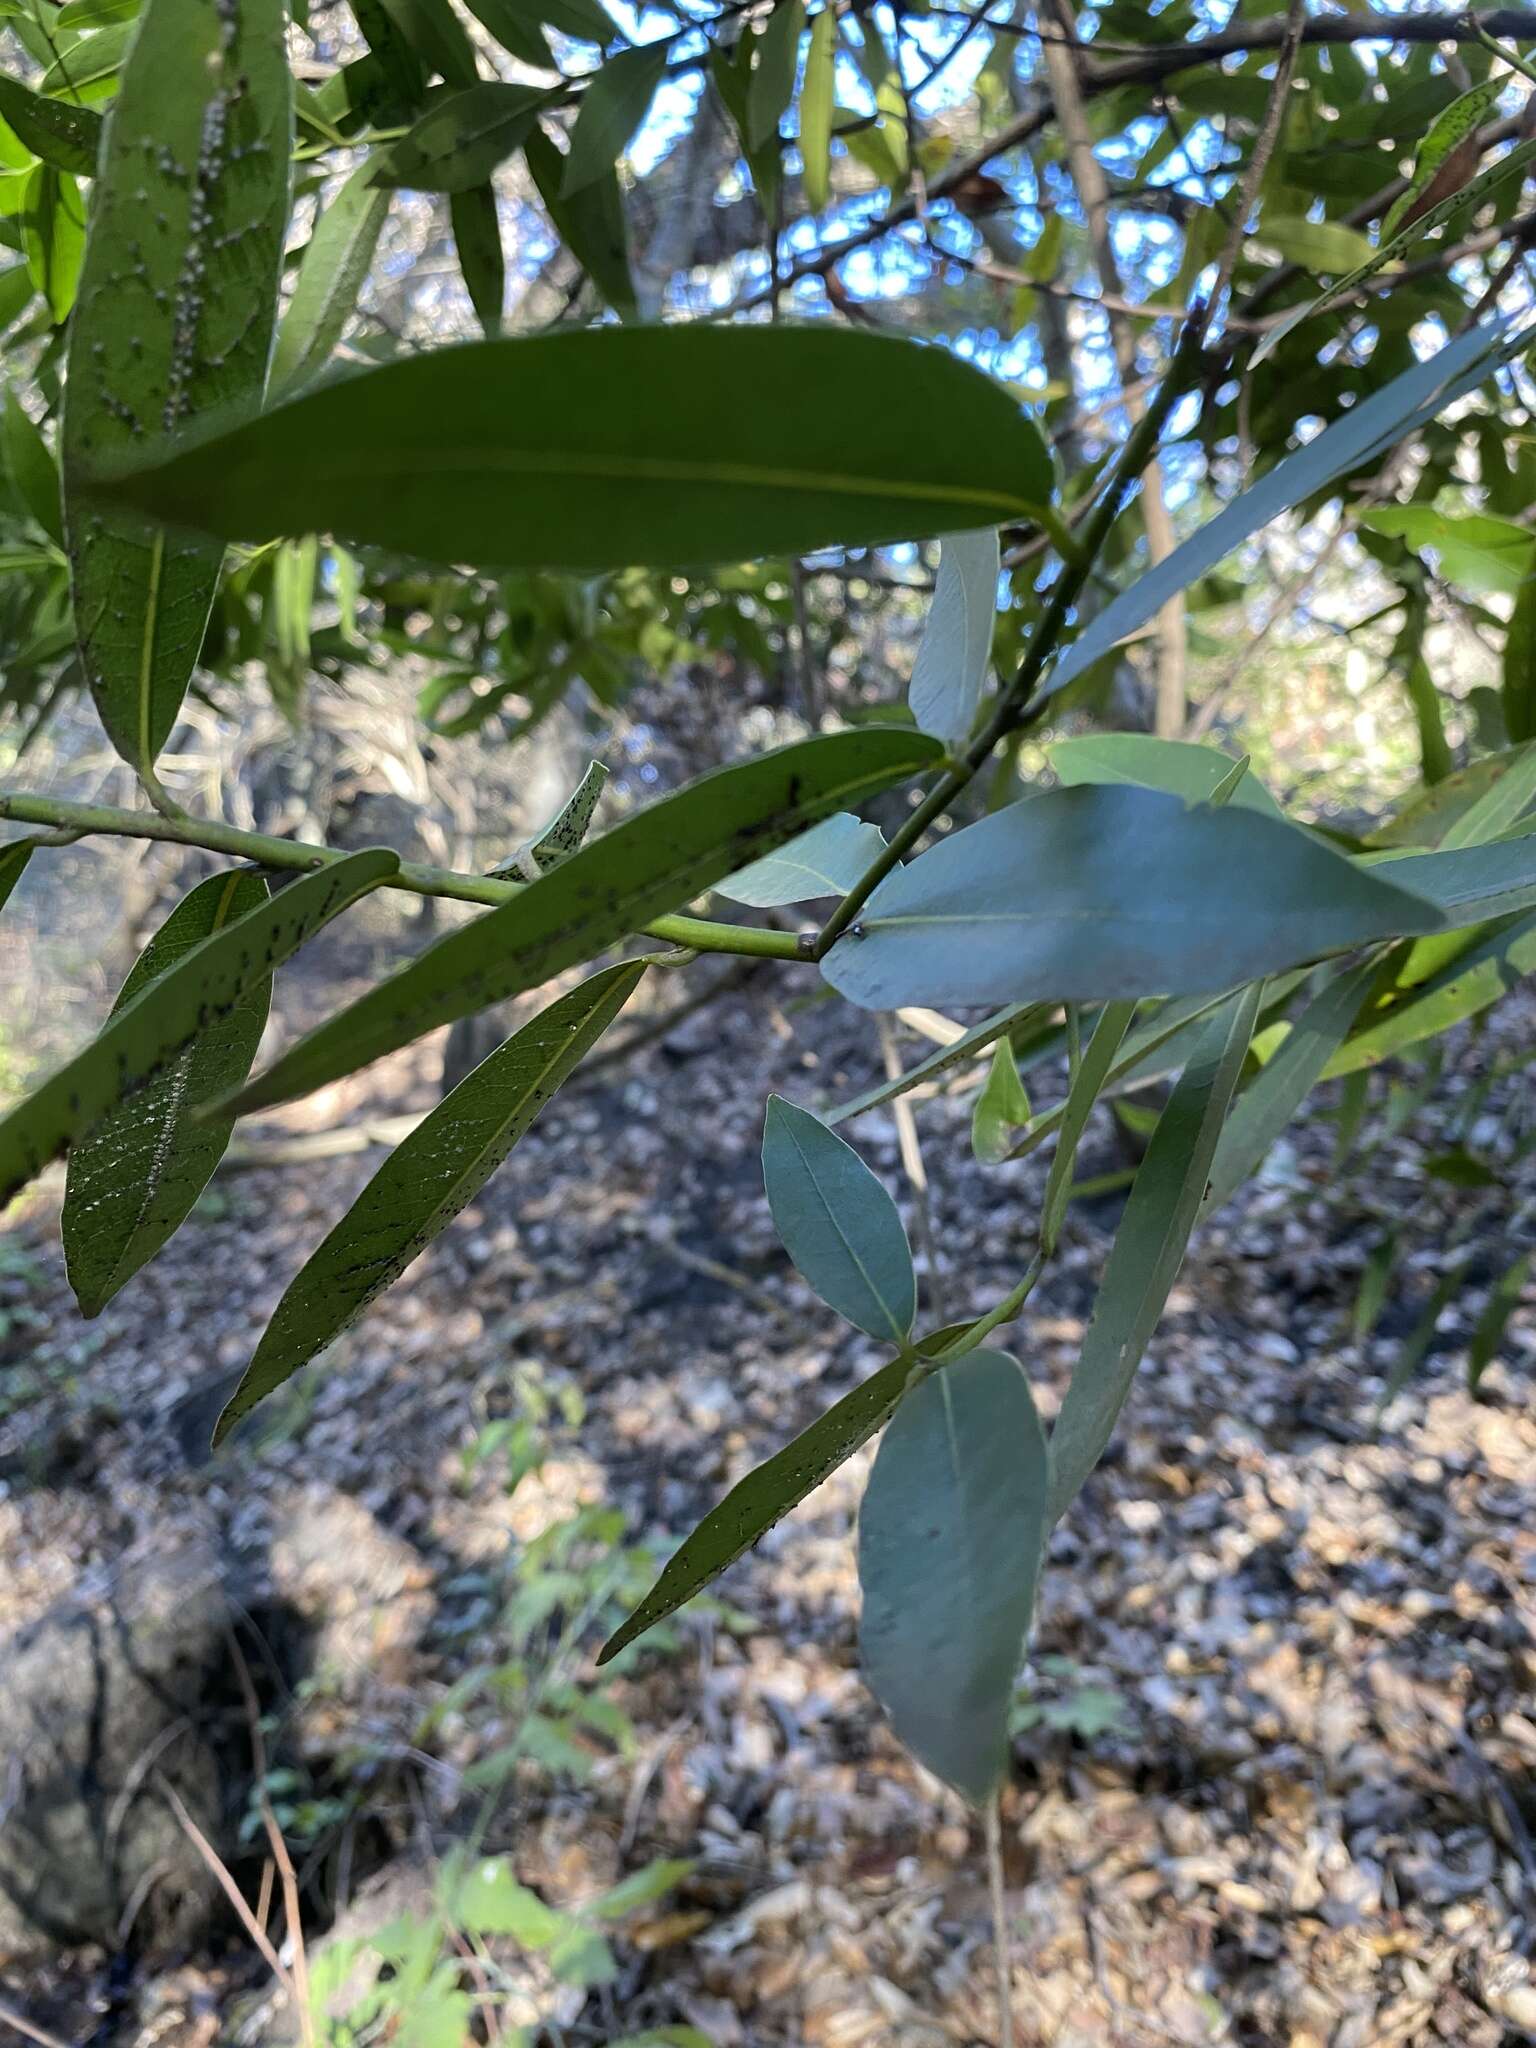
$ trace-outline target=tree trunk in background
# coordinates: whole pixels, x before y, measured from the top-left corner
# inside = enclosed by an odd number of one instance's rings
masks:
[[[1036,317],[1047,377],[1065,393],[1058,414],[1050,423],[1053,442],[1068,468],[1082,452],[1081,413],[1069,301],[1044,291],[1036,293]],[[1116,664],[1114,682],[1102,715],[1111,726],[1137,731],[1150,729],[1152,708],[1144,679],[1129,658]],[[1025,252],[1007,214],[981,212],[972,221],[996,263],[1014,271],[1022,267]],[[1102,602],[1094,586],[1088,586],[1079,602],[1080,617],[1090,617]],[[1012,80],[1015,106],[1022,114],[1027,108],[1031,88]],[[1037,192],[1043,186],[1037,159],[1033,159]]]
[[[685,135],[645,182],[656,208],[655,222],[633,264],[637,300],[642,318],[653,322],[660,318],[670,280],[693,265],[724,166],[726,134],[724,115],[712,86],[706,80],[695,120]]]
[[[1109,184],[1094,152],[1078,79],[1076,53],[1064,43],[1048,36],[1042,43],[1049,80],[1071,172],[1085,212],[1101,287],[1106,296],[1124,297],[1108,214]],[[1157,615],[1155,729],[1161,737],[1178,737],[1186,718],[1187,639],[1182,597],[1175,596]],[[1175,543],[1159,466],[1154,462],[1144,474],[1141,502],[1150,563],[1155,565],[1172,553]],[[1136,341],[1131,321],[1124,314],[1106,313],[1127,412],[1136,421],[1145,408],[1131,393],[1137,378]],[[1076,38],[1078,24],[1070,0],[1048,0],[1049,21],[1066,37]]]

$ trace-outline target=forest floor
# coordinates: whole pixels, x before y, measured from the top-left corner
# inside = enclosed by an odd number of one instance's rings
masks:
[[[1427,1177],[1424,1157],[1478,1073],[1531,1040],[1533,1007],[1519,1000],[1458,1049],[1418,1124],[1376,1138],[1364,1206],[1333,1170],[1334,1123],[1319,1112],[1195,1243],[1113,1449],[1054,1540],[1003,1829],[1019,2048],[1228,2042],[1275,2048],[1485,2047],[1536,2036],[1536,1323],[1526,1302],[1472,1399],[1464,1355],[1490,1281],[1529,1236],[1536,1180],[1489,1191]],[[568,1087],[465,1216],[337,1347],[216,1460],[206,1457],[207,1385],[244,1361],[281,1288],[382,1155],[226,1173],[170,1248],[89,1326],[74,1314],[46,1197],[6,1239],[0,1265],[0,1633],[38,1616],[90,1566],[208,1515],[250,1549],[279,1547],[295,1502],[324,1497],[416,1563],[365,1626],[386,1649],[329,1692],[321,1674],[273,1738],[279,1761],[338,1803],[303,1864],[317,1900],[369,1890],[369,1866],[442,1852],[479,1804],[464,1775],[507,1740],[507,1711],[454,1685],[492,1657],[507,1556],[580,1501],[607,1499],[661,1554],[731,1482],[884,1360],[878,1346],[834,1323],[790,1269],[771,1230],[756,1154],[768,1090],[824,1107],[879,1076],[870,1023],[836,1004],[796,1004],[797,986],[774,967],[635,1056]],[[852,1528],[867,1451],[818,1491],[725,1580],[726,1600],[606,1687],[635,1739],[586,1730],[576,1759],[509,1778],[485,1838],[559,1906],[659,1855],[697,1859],[674,1895],[616,1932],[619,1977],[599,1992],[551,1992],[549,2042],[584,2044],[689,2021],[719,2048],[925,2048],[1000,2040],[978,1824],[896,1747],[857,1678]],[[232,1937],[109,1988],[101,1958],[5,1985],[6,1998],[67,2041],[186,2048],[261,2037],[261,1963]],[[1013,1283],[1028,1252],[1044,1170],[1039,1157],[984,1171],[970,1158],[967,1101],[941,1094],[921,1107],[939,1271],[924,1271],[930,1321],[982,1308]],[[1115,1218],[1114,1201],[1075,1206],[1063,1250],[1009,1338],[1051,1413],[1071,1371]],[[263,1136],[431,1104],[436,1048],[420,1047],[300,1105]],[[1376,1419],[1383,1382],[1457,1246],[1475,1260],[1409,1387]],[[1375,1329],[1360,1341],[1350,1327],[1365,1263],[1393,1221],[1405,1238]],[[527,1419],[542,1398],[544,1465],[509,1494],[493,1422]],[[847,1129],[911,1212],[888,1110]],[[1516,1070],[1479,1109],[1495,1122],[1526,1081]],[[1112,1166],[1107,1127],[1095,1127],[1083,1170]],[[571,1670],[590,1680],[591,1629]]]

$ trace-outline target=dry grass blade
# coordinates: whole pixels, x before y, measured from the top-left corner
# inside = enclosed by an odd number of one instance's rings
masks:
[[[193,1820],[174,1788],[162,1777],[157,1775],[157,1786],[182,1830],[220,1886],[275,1979],[301,2014],[306,2048],[310,2048],[312,2032],[305,2009],[299,2006],[294,1982],[223,1861]]]
[[[13,2028],[20,2035],[44,2048],[69,2048],[67,2044],[59,2037],[29,2020],[7,2004],[0,2000],[0,2024]]]
[[[999,1998],[999,2048],[1014,2048],[1012,1997],[1012,1957],[1010,1932],[1006,1909],[1005,1882],[1001,1837],[1001,1790],[993,1792],[985,1810],[985,1842]]]
[[[293,1946],[292,1989],[298,2013],[302,2048],[315,2048],[314,2022],[310,2004],[308,1966],[295,1869],[285,1841],[278,1826],[266,1790],[267,1761],[258,1702],[248,1666],[237,1641],[231,1633],[229,1643],[241,1689],[250,1732],[253,1767],[262,1821],[282,1887],[286,1930]]]

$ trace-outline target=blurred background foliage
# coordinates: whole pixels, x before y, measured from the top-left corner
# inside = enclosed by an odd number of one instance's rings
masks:
[[[1069,519],[1166,359],[1179,312],[1235,242],[1229,366],[1182,406],[1168,451],[1102,566],[1115,584],[1491,298],[1522,301],[1532,224],[1517,175],[1328,310],[1258,342],[1372,252],[1371,230],[1404,193],[1425,133],[1473,87],[1479,115],[1414,206],[1457,190],[1519,145],[1526,82],[1479,41],[1471,17],[1416,8],[1342,17],[1297,7],[1301,43],[1249,233],[1235,235],[1236,196],[1260,136],[1287,14],[1266,4],[1002,8],[846,5],[625,6],[419,3],[298,9],[290,43],[301,94],[291,284],[323,266],[357,292],[326,375],[483,330],[519,333],[612,318],[841,320],[923,336],[985,366],[1038,409],[1055,446]],[[193,703],[238,728],[261,705],[295,729],[373,674],[414,695],[422,755],[452,780],[463,740],[513,746],[562,709],[622,766],[675,713],[726,754],[744,716],[808,727],[898,706],[932,576],[918,551],[591,578],[451,574],[307,539],[229,556]],[[1202,583],[1138,646],[1098,664],[1062,701],[1057,721],[1240,737],[1259,770],[1313,815],[1358,815],[1536,730],[1536,656],[1525,608],[1508,631],[1529,567],[1536,456],[1527,372],[1518,361],[1385,467],[1320,496]],[[10,388],[0,440],[0,762],[33,753],[78,691],[54,466],[62,342],[79,262],[90,141],[133,25],[133,0],[32,0],[5,10],[11,95],[0,113],[0,310]],[[1005,668],[1039,612],[1045,541],[1035,531],[1004,537],[1010,590],[996,650]],[[184,728],[165,773],[185,793],[201,749]],[[1536,13],[1487,17],[1505,35],[1536,34]]]

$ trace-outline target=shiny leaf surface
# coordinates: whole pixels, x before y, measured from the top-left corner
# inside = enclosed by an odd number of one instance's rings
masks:
[[[627,1001],[646,969],[643,959],[605,969],[545,1009],[473,1070],[395,1150],[289,1285],[214,1433],[216,1445],[239,1420],[351,1325],[472,1200]]]
[[[866,1008],[1040,1000],[1102,1001],[1158,994],[1202,994],[1381,937],[1439,929],[1444,917],[1437,907],[1352,864],[1303,831],[1240,806],[1187,808],[1172,796],[1128,786],[1056,790],[1012,805],[939,843],[876,888],[861,918],[822,962],[827,981]]]
[[[114,498],[181,526],[245,540],[317,530],[434,559],[578,569],[721,560],[913,537],[970,517],[977,523],[1021,515],[1050,492],[1049,466],[1036,428],[995,384],[942,351],[874,335],[804,329],[690,327],[611,329],[435,350],[313,391],[156,465],[117,475]]]
[[[902,1401],[880,1444],[859,1516],[858,1563],[863,1599],[859,1646],[865,1675],[900,1738],[924,1765],[980,1805],[995,1790],[1007,1765],[1009,1710],[1028,1635],[1047,1528],[1048,1460],[1045,1439],[1027,1381],[1014,1358],[981,1348],[929,1377]]]
[[[238,1085],[250,1071],[267,1018],[272,983],[269,977],[256,981],[140,1088],[91,1127],[70,1154],[61,1225],[66,1267],[82,1313],[93,1317],[181,1226],[224,1155],[234,1123],[230,1116],[197,1117],[199,1108]],[[266,883],[251,871],[211,875],[184,897],[137,959],[112,1009],[114,1017],[180,963],[195,946],[267,902]]]

